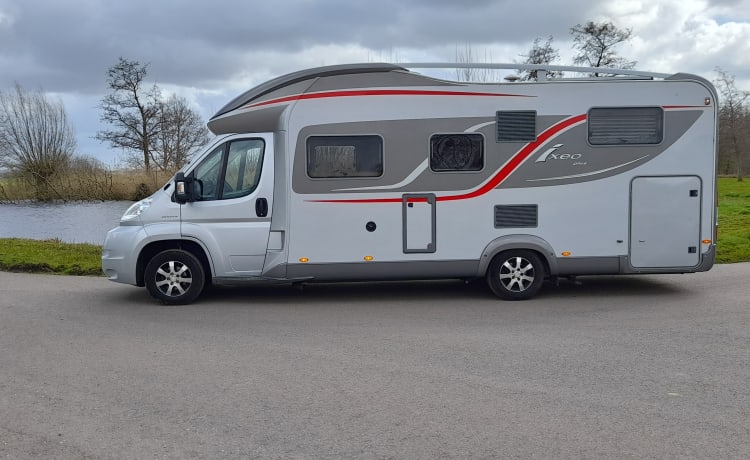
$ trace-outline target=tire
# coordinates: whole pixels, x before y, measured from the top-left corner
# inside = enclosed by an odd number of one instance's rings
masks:
[[[166,250],[153,257],[146,266],[144,276],[146,287],[151,296],[166,304],[188,304],[194,301],[202,292],[205,282],[205,273],[201,262],[192,254],[183,250]]]
[[[507,250],[495,256],[489,266],[486,276],[488,285],[495,295],[506,300],[526,300],[536,295],[541,289],[545,275],[544,265],[539,255],[531,250]]]

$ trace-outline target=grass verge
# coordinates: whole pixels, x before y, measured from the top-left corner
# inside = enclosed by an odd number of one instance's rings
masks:
[[[64,243],[58,240],[34,240],[11,238],[0,238],[0,270],[20,272],[51,273],[77,275],[101,276],[101,247],[97,245]],[[732,178],[720,178],[718,182],[719,202],[719,225],[716,262],[721,263],[730,263],[750,261],[750,180],[739,182]]]
[[[734,178],[718,178],[719,223],[717,245],[717,263],[730,263],[746,261],[750,261],[750,179],[739,182]]]
[[[0,270],[16,272],[51,273],[71,275],[101,276],[101,246],[91,244],[75,243],[65,243],[58,240],[33,240],[13,238],[0,238]]]

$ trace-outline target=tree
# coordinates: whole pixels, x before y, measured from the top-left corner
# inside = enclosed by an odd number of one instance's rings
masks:
[[[112,92],[103,99],[101,105],[103,112],[101,120],[112,125],[114,129],[97,132],[96,138],[101,141],[110,143],[112,147],[121,148],[129,152],[128,163],[137,167],[143,167],[150,173],[153,163],[160,170],[170,173],[182,166],[194,150],[208,142],[208,132],[199,114],[191,109],[184,98],[173,96],[164,101],[160,88],[156,84],[144,90],[148,67],[135,61],[129,61],[120,57],[118,63],[109,69],[107,82]]]
[[[550,64],[559,58],[559,50],[552,47],[553,36],[549,36],[543,45],[540,44],[542,38],[538,37],[533,42],[532,47],[526,55],[520,55],[526,59],[521,64]],[[521,75],[520,80],[522,81],[537,80],[537,71],[520,69],[519,71]],[[553,78],[561,76],[563,72],[553,71],[547,71],[547,78]]]
[[[209,134],[201,117],[190,108],[185,98],[174,95],[159,104],[159,127],[155,145],[152,151],[152,159],[162,171],[176,171],[186,163],[193,152],[207,143]]]
[[[615,50],[618,45],[629,40],[632,34],[632,29],[620,29],[611,22],[604,22],[598,23],[590,21],[584,25],[578,24],[570,29],[574,44],[574,48],[578,50],[578,54],[574,59],[575,64],[583,64],[589,67],[601,67],[631,69],[636,65],[636,61],[630,61],[618,55]],[[593,76],[599,76],[598,72]]]
[[[100,119],[114,127],[110,130],[104,130],[97,133],[96,138],[103,142],[108,142],[113,148],[120,148],[136,156],[136,163],[141,163],[148,173],[150,168],[151,151],[160,126],[159,121],[159,107],[160,89],[155,85],[148,89],[143,88],[145,78],[147,74],[147,65],[142,65],[136,61],[129,61],[121,57],[117,63],[107,71],[107,83],[112,92],[103,98],[100,107],[104,111]]]
[[[76,148],[75,132],[68,122],[63,102],[50,100],[41,90],[27,91],[18,83],[12,91],[0,91],[0,165],[23,178],[32,185],[37,199],[46,200],[53,198],[54,189],[49,181],[70,160]]]
[[[737,181],[743,181],[743,158],[750,143],[750,108],[748,108],[748,100],[750,96],[750,92],[736,89],[735,77],[717,66],[716,71],[719,75],[716,83],[722,98],[719,111],[720,141],[720,158],[728,156],[733,159],[736,170]]]
[[[458,81],[473,82],[484,82],[497,81],[496,72],[488,68],[470,68],[456,68],[456,77]],[[456,46],[456,64],[479,64],[473,50],[471,45],[466,44],[463,51]],[[492,63],[492,58],[485,49],[484,56],[484,63]]]

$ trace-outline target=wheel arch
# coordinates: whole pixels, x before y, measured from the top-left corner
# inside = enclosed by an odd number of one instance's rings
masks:
[[[477,275],[479,277],[485,277],[491,262],[496,255],[511,249],[524,249],[533,251],[539,254],[545,266],[546,275],[557,275],[558,271],[557,262],[552,246],[545,240],[533,235],[515,234],[500,237],[490,242],[485,248],[480,258]]]
[[[151,259],[156,255],[166,250],[175,249],[184,250],[191,253],[200,261],[203,267],[207,285],[211,281],[213,270],[207,251],[198,243],[190,240],[174,239],[162,240],[152,242],[146,245],[141,251],[138,258],[136,266],[136,284],[141,287],[145,286],[144,275],[146,266]]]

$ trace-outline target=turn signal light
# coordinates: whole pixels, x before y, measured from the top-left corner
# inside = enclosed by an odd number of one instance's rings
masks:
[[[310,260],[306,257],[303,257],[299,258],[299,260],[301,263],[306,263]]]
[[[567,251],[563,251],[561,254],[562,256],[567,257],[571,255],[571,252]]]
[[[711,244],[712,242],[713,241],[709,239],[706,239],[702,240],[702,243],[705,244]]]
[[[374,260],[373,256],[367,255],[368,256],[364,256],[364,260],[366,261],[370,261]]]

